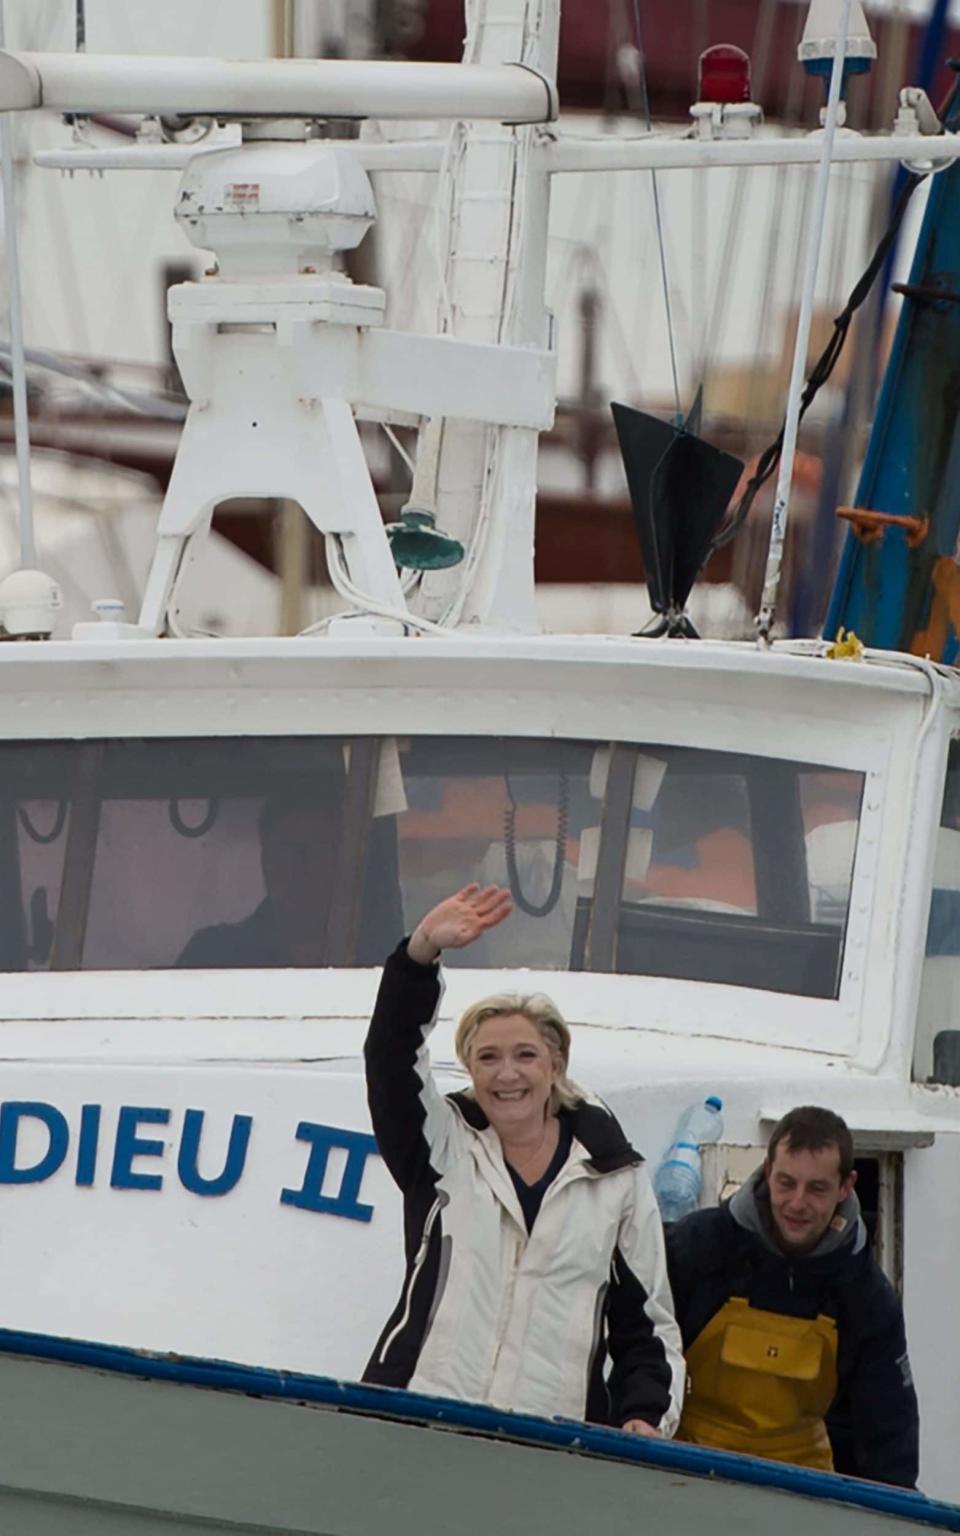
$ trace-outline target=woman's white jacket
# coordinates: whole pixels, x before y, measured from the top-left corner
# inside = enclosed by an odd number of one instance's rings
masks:
[[[402,1292],[365,1371],[364,1380],[535,1414],[622,1424],[641,1417],[670,1436],[679,1421],[685,1370],[666,1271],[661,1221],[642,1159],[628,1143],[616,1119],[596,1100],[560,1112],[569,1117],[573,1138],[569,1158],[547,1191],[530,1234],[495,1133],[474,1099],[463,1093],[441,1096],[432,1080],[427,1045],[441,995],[438,967],[413,963],[403,943],[386,963],[365,1049],[369,1103],[379,1148],[404,1198],[406,1270]]]

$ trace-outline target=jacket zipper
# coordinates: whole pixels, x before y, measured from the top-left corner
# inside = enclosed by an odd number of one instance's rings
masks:
[[[495,1378],[507,1331],[515,1292],[518,1269],[527,1244],[523,1242],[515,1245],[512,1265],[508,1283],[500,1311],[495,1349],[490,1372],[491,1387]]]
[[[495,1350],[491,1366],[491,1383],[495,1377],[506,1336],[519,1271],[532,1235],[524,1231],[522,1240],[515,1248],[510,1274],[501,1311]],[[545,1193],[541,1205],[541,1211],[551,1197],[579,1178],[591,1176],[591,1172],[580,1163],[571,1167],[569,1160]]]
[[[415,1284],[425,1260],[433,1227],[443,1202],[438,1195],[428,1214],[418,1250],[411,1269],[406,1288],[404,1311],[400,1319],[384,1341],[378,1356],[378,1364],[384,1364],[386,1355],[393,1342],[403,1331],[409,1321]]]

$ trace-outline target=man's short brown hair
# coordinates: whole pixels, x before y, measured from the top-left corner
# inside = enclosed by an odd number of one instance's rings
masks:
[[[816,1106],[801,1106],[791,1110],[781,1118],[772,1131],[767,1148],[767,1162],[772,1165],[778,1144],[785,1140],[791,1152],[805,1151],[816,1152],[833,1145],[837,1147],[839,1155],[839,1170],[841,1183],[848,1178],[854,1167],[854,1150],[853,1139],[848,1127],[841,1117],[828,1109]]]

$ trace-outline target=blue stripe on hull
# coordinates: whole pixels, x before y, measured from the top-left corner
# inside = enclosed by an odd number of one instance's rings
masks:
[[[196,1358],[142,1353],[133,1349],[0,1329],[0,1353],[27,1356],[143,1378],[333,1407],[343,1411],[389,1417],[506,1438],[513,1441],[570,1450],[622,1462],[635,1462],[670,1471],[780,1490],[902,1518],[934,1528],[960,1532],[960,1507],[927,1498],[923,1494],[850,1478],[676,1442],[650,1440],[599,1427],[504,1412],[488,1407],[377,1386],[341,1382],[328,1378]]]

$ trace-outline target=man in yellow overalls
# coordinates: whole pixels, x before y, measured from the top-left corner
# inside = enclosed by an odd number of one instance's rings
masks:
[[[764,1164],[731,1200],[717,1208],[698,1211],[666,1229],[670,1278],[688,1366],[687,1396],[677,1439],[821,1469],[838,1470],[899,1486],[915,1487],[918,1470],[918,1408],[909,1368],[901,1302],[870,1252],[857,1198],[852,1137],[842,1118],[821,1107],[804,1107],[791,1110],[773,1130]],[[843,1427],[843,1455],[835,1455]]]

